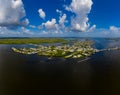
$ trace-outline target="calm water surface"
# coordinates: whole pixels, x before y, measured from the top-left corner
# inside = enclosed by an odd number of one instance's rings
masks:
[[[45,57],[41,57],[36,55],[24,55],[12,52],[11,47],[18,47],[18,48],[22,47],[26,47],[26,45],[0,45],[0,95],[50,95],[48,94],[57,95],[120,95],[120,51],[114,50],[116,51],[112,51],[100,52],[95,54],[91,56],[89,60],[84,61],[80,62],[81,59],[77,60],[69,59],[66,60],[62,58],[58,58],[50,60]],[[120,39],[90,39],[95,41],[95,43],[94,47],[99,48],[97,49],[110,48],[117,46],[120,46]]]

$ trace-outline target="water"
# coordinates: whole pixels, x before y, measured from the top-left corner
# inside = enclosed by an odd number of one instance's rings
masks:
[[[48,58],[35,55],[26,55],[15,53],[11,50],[11,47],[19,47],[17,48],[23,47],[28,45],[0,45],[0,95],[50,95],[48,94],[57,95],[120,95],[120,51],[114,50],[116,51],[110,51],[100,52],[93,55],[87,60],[83,61],[71,59],[66,60],[62,58],[58,58],[50,60]],[[110,48],[117,46],[120,46],[120,39],[90,39],[95,41],[94,47],[99,48],[97,49]]]

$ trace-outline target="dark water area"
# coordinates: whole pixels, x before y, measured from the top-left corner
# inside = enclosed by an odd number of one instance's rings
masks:
[[[14,53],[11,49],[11,47],[30,47],[27,45],[0,45],[0,95],[50,95],[48,94],[57,95],[120,95],[120,52],[119,50],[100,52],[90,56],[88,60],[82,61],[80,59],[74,60],[76,59],[67,59],[59,58],[49,59],[46,57],[42,57],[35,54],[36,55],[25,55],[17,53]],[[92,40],[96,43],[92,46],[99,49],[110,48],[118,46],[120,46],[120,39],[113,39],[93,38],[89,38],[89,40]]]

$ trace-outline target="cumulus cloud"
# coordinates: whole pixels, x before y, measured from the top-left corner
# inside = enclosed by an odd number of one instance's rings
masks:
[[[39,16],[43,19],[45,19],[46,15],[44,11],[41,9],[39,9],[38,12],[39,12]]]
[[[96,29],[94,30],[96,31],[90,32],[84,32],[82,33],[87,33],[88,35],[86,36],[93,37],[120,37],[120,27],[112,26],[110,26],[109,29],[102,28]]]
[[[52,30],[57,28],[58,26],[56,23],[56,19],[53,18],[50,22],[49,19],[46,23],[42,23],[42,26],[45,26],[47,29]]]
[[[59,17],[59,22],[57,22],[55,18],[51,18],[53,19],[47,21],[44,23],[42,23],[42,24],[38,26],[38,29],[42,30],[44,29],[47,30],[43,33],[45,34],[51,34],[52,35],[57,34],[61,34],[64,32],[62,30],[65,29],[64,23],[66,22],[66,16],[67,18],[66,14],[63,14],[63,15]],[[64,30],[64,31],[65,31],[66,30]]]
[[[22,25],[25,26],[26,26],[30,23],[28,19],[26,17],[26,19],[22,21]]]
[[[59,25],[62,26],[63,29],[65,27],[64,23],[65,24],[66,21],[67,23],[66,17],[67,19],[67,15],[65,14],[63,14],[63,15],[59,17]]]
[[[3,36],[11,36],[16,35],[14,36],[20,35],[20,32],[18,31],[11,30],[4,26],[2,28],[0,25],[0,35]]]
[[[30,30],[24,27],[21,27],[21,33],[26,34],[33,35],[32,31],[31,33]]]
[[[7,27],[3,26],[1,27],[0,25],[0,36],[4,36],[15,37],[20,36],[18,37],[29,36],[34,36],[34,33],[32,32],[28,29],[24,27],[21,27],[15,30],[12,30]],[[36,35],[37,35],[37,34],[36,33]]]
[[[119,32],[120,32],[120,27],[112,26],[110,26],[110,31]]]
[[[94,25],[88,29],[87,32],[92,32],[96,29],[96,25]]]
[[[90,26],[90,24],[88,22],[89,18],[88,17],[89,12],[90,14],[91,8],[93,3],[92,0],[72,0],[71,4],[68,6],[66,6],[66,10],[71,12],[75,14],[75,15],[76,16],[72,17],[71,22],[71,29],[74,30],[84,32],[88,30]]]
[[[36,26],[34,25],[29,25],[30,28],[36,28]]]
[[[66,6],[66,10],[73,13],[73,17],[72,15],[71,19],[70,23],[71,22],[70,28],[66,26],[65,25],[66,21],[67,23],[67,15],[60,10],[58,9],[56,9],[56,11],[59,15],[59,19],[57,22],[56,19],[53,18],[53,19],[46,21],[48,22],[42,23],[39,27],[39,29],[43,29],[44,28],[49,30],[60,31],[58,32],[63,31],[69,31],[73,30],[71,31],[85,32],[89,32],[94,31],[94,30],[96,27],[96,25],[90,26],[89,22],[87,21],[89,21],[88,14],[90,13],[91,9],[93,3],[92,0],[72,0],[71,4],[68,6]],[[39,14],[41,12],[42,15],[42,11],[43,13],[44,14],[43,10],[41,9],[39,9]],[[39,17],[44,18],[45,16],[42,17],[42,16]]]
[[[24,6],[22,0],[0,0],[0,26],[4,26],[15,25],[20,25],[21,24],[21,20],[24,16],[25,17],[26,14],[25,13]]]

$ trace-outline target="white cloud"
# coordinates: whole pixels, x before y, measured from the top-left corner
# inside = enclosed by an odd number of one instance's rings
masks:
[[[94,25],[88,29],[87,32],[94,32],[95,28],[96,30],[96,25]]]
[[[59,29],[64,29],[65,27],[65,23],[69,21],[65,20],[67,19],[67,15],[60,10],[56,9],[56,12],[59,13],[59,24],[58,22]]]
[[[3,36],[10,36],[17,35],[15,36],[20,35],[20,32],[8,29],[7,27],[1,27],[0,25],[0,35]]]
[[[50,32],[43,31],[39,34],[48,34]]]
[[[96,31],[90,32],[85,32],[83,33],[88,33],[89,35],[87,36],[96,37],[120,37],[120,27],[112,26],[110,26],[109,29],[102,28],[96,29],[94,30]]]
[[[16,37],[20,36],[18,37],[27,36],[31,36],[35,34],[28,29],[24,27],[22,27],[16,30],[12,30],[7,27],[3,26],[1,27],[0,25],[0,36],[6,36],[4,37],[8,36],[12,37]],[[37,34],[36,33],[36,35],[37,35]]]
[[[110,26],[110,31],[119,32],[120,32],[120,27],[112,26]]]
[[[24,6],[22,0],[0,0],[0,26],[4,26],[15,25],[20,25],[21,23],[20,19],[21,20],[24,16],[25,17],[26,14],[25,13]]]
[[[29,25],[30,28],[36,28],[36,26],[34,25]]]
[[[46,36],[45,35],[49,37],[53,37],[58,36],[58,37],[62,35],[63,33],[63,32],[55,30],[56,31],[42,31],[38,34],[41,36],[42,35]]]
[[[61,10],[57,9],[56,8],[56,12],[60,14],[60,16],[63,14]]]
[[[64,23],[67,22],[66,17],[67,19],[67,15],[65,14],[62,15],[64,16],[60,16],[59,19],[59,23],[62,27],[63,29],[65,27]]]
[[[88,30],[89,30],[90,26],[88,22],[89,18],[88,17],[89,12],[90,14],[91,8],[93,3],[92,0],[72,0],[72,4],[71,2],[70,6],[66,6],[66,10],[67,10],[75,14],[75,15],[76,16],[72,17],[71,22],[71,29],[74,30],[84,32]]]
[[[33,35],[32,31],[31,33],[30,30],[24,27],[21,27],[21,33],[25,34],[24,33],[26,34]]]
[[[58,26],[56,23],[56,19],[52,19],[51,21],[47,21],[46,23],[42,23],[42,26],[44,26],[48,29],[52,30],[57,28]]]
[[[43,19],[45,19],[46,15],[44,11],[41,9],[39,9],[38,12],[39,12],[39,16]]]
[[[30,23],[28,19],[26,19],[22,21],[22,25],[25,26],[26,26]]]
[[[53,35],[58,34],[56,35],[63,34],[63,30],[62,32],[63,28],[65,32],[65,28],[64,24],[66,21],[66,14],[65,14],[59,17],[59,22],[58,24],[55,18],[54,18],[50,20],[46,21],[48,22],[43,23],[37,27],[39,28],[37,29],[43,30],[41,29],[45,29],[46,31],[41,32],[40,35],[41,33],[44,34],[49,34]],[[48,30],[46,30],[46,29],[47,29]]]

